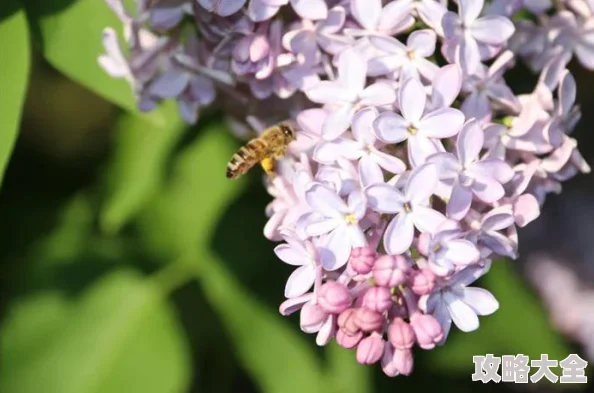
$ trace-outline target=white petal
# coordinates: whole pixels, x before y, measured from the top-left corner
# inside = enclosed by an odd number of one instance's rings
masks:
[[[316,271],[314,266],[310,264],[310,265],[301,266],[292,273],[289,277],[286,284],[285,289],[285,297],[290,298],[297,297],[304,294],[311,288],[314,283],[316,275]]]
[[[492,294],[488,291],[482,288],[469,287],[463,289],[463,301],[471,307],[479,315],[489,315],[495,312],[499,307],[499,303]]]
[[[402,194],[392,186],[383,183],[381,184],[376,184],[369,186],[366,190],[369,206],[375,210],[384,213],[396,213],[402,211],[405,200]]]
[[[400,213],[389,223],[384,234],[384,247],[387,253],[393,255],[401,254],[409,249],[413,241],[414,235],[414,226],[412,218],[409,214],[404,213]]]
[[[478,329],[479,325],[478,317],[474,310],[461,299],[453,294],[449,291],[446,291],[443,296],[447,304],[448,311],[455,325],[461,330],[465,332],[469,332]]]

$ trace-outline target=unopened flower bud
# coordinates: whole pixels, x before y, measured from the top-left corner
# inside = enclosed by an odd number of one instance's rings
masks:
[[[410,349],[395,349],[392,361],[394,365],[401,375],[410,375],[413,369],[413,357],[412,353]]]
[[[326,312],[323,311],[322,308],[315,304],[308,302],[302,307],[300,315],[300,326],[302,330],[307,333],[313,333],[319,331],[321,327],[327,316]]]
[[[363,297],[363,301],[362,305],[367,308],[377,312],[382,313],[386,311],[391,307],[392,303],[392,296],[389,288],[383,287],[373,287],[366,292]]]
[[[389,341],[395,348],[400,349],[410,349],[414,345],[415,339],[415,333],[411,325],[406,322],[401,318],[397,317],[398,318],[394,318],[388,329],[388,337]]]
[[[358,333],[360,329],[355,322],[354,313],[356,309],[350,308],[341,313],[338,317],[337,323],[340,329],[344,331],[349,334],[353,334]]]
[[[406,266],[406,260],[403,256],[397,255],[398,256],[384,255],[377,259],[373,268],[373,276],[377,285],[391,288],[403,284],[406,280],[406,276],[405,272],[402,268],[402,266]]]
[[[369,336],[362,339],[359,343],[357,347],[357,354],[356,352],[357,361],[362,364],[373,364],[379,361],[384,351],[384,347],[385,343],[381,336],[377,334],[373,334]]]
[[[365,307],[362,307],[355,310],[354,315],[354,319],[355,323],[360,329],[364,331],[369,332],[375,331],[381,329],[384,322],[384,318],[382,314],[372,310]]]
[[[431,315],[424,314],[417,312],[412,315],[410,319],[412,328],[414,330],[417,342],[422,349],[432,349],[442,340],[444,336],[442,328],[438,321]]]
[[[423,268],[423,269],[415,271],[412,273],[409,281],[411,290],[416,294],[420,296],[425,295],[431,293],[435,285],[435,279],[436,277],[432,270],[428,268]]]
[[[366,247],[357,247],[352,250],[350,255],[349,264],[353,271],[363,275],[367,274],[372,271],[375,262],[377,257],[376,252],[372,248]]]
[[[333,314],[338,314],[347,309],[352,304],[352,298],[350,292],[344,285],[334,281],[329,281],[319,288],[317,300],[319,305],[325,312]]]
[[[363,337],[363,332],[360,331],[354,334],[350,334],[343,329],[339,329],[336,334],[336,340],[339,345],[347,349],[351,349],[355,347],[359,343]]]

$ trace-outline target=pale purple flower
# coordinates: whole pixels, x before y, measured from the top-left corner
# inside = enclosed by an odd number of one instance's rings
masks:
[[[353,50],[346,50],[339,55],[338,78],[334,81],[322,81],[305,91],[308,98],[313,102],[331,105],[332,111],[324,123],[322,130],[323,137],[327,140],[335,139],[344,133],[349,127],[355,112],[360,108],[366,106],[378,106],[392,104],[395,100],[395,93],[389,84],[378,82],[365,87],[367,66],[364,60]]]
[[[452,62],[456,61],[460,63],[463,69],[470,74],[474,73],[481,61],[492,58],[512,35],[514,31],[514,26],[508,18],[498,15],[491,15],[479,17],[484,5],[484,0],[458,0],[458,14],[449,11],[443,16],[442,24],[447,45],[444,48],[444,55]]]
[[[476,247],[471,241],[464,238],[466,234],[461,230],[460,226],[457,222],[450,220],[446,220],[437,228],[435,234],[421,234],[419,241],[424,247],[419,247],[419,251],[423,252],[427,257],[428,264],[434,273],[440,276],[445,276],[453,273],[456,267],[465,266],[478,261],[480,257],[480,253]]]
[[[556,16],[562,26],[561,30],[557,38],[556,46],[563,47],[565,51],[572,51],[580,63],[586,68],[590,70],[594,70],[594,19],[590,18],[586,19],[577,17],[572,13],[567,11],[561,11]]]
[[[300,27],[294,30],[287,32],[283,37],[283,46],[288,50],[297,55],[297,60],[304,64],[315,65],[321,61],[322,54],[321,49],[331,54],[337,54],[343,50],[353,45],[355,40],[342,34],[340,34],[346,19],[346,12],[343,7],[337,6],[328,11],[328,17],[315,23],[308,20],[303,20]]]
[[[302,241],[293,235],[285,235],[284,239],[286,243],[277,246],[274,251],[278,258],[290,265],[298,267],[289,277],[285,287],[285,297],[291,298],[300,296],[308,292],[317,280],[321,281],[321,270],[324,265],[316,248],[310,240]]]
[[[354,192],[349,195],[348,202],[344,202],[335,192],[321,184],[313,183],[306,192],[306,200],[312,209],[313,213],[308,215],[304,224],[306,235],[311,236],[325,235],[319,245],[322,258],[328,258],[327,270],[335,270],[345,265],[353,247],[362,247],[366,245],[366,239],[358,222],[364,217],[366,210],[366,202],[364,196],[359,192]]]
[[[384,235],[384,247],[388,254],[396,255],[405,252],[412,245],[415,227],[422,233],[428,232],[432,233],[446,219],[442,214],[431,208],[429,199],[437,185],[439,174],[436,166],[432,164],[425,164],[414,169],[408,179],[403,193],[392,186],[385,184],[375,184],[367,188],[366,193],[369,199],[369,206],[378,212],[397,215],[389,222]]]
[[[432,81],[431,88],[430,101],[427,105],[426,111],[430,112],[442,108],[446,108],[451,106],[460,93],[463,81],[461,68],[456,64],[449,64],[442,67],[437,70]]]
[[[507,51],[498,57],[488,69],[481,64],[476,68],[476,73],[468,76],[463,85],[463,89],[468,95],[462,104],[461,109],[467,118],[475,118],[483,123],[491,121],[494,111],[491,102],[496,105],[503,108],[512,113],[518,113],[520,110],[520,104],[513,92],[502,77],[505,69],[509,67],[513,60],[513,52]]]
[[[499,255],[513,258],[517,258],[517,239],[515,239],[515,225],[514,227],[515,220],[512,209],[507,206],[500,206],[483,215],[479,220],[475,220],[470,223],[474,234],[468,238],[474,238],[475,243]],[[507,232],[511,230],[511,235]],[[502,233],[504,231],[507,233]]]
[[[419,79],[421,74],[427,80],[432,81],[438,69],[437,65],[426,58],[432,56],[435,50],[436,38],[435,32],[426,28],[425,30],[417,30],[410,34],[405,45],[395,38],[391,37],[369,37],[369,42],[378,49],[386,54],[379,55],[371,58],[368,63],[368,75],[373,76],[383,75],[397,71],[401,81],[411,78]]]
[[[290,4],[295,12],[301,17],[305,19],[315,20],[326,19],[328,14],[327,6],[325,0],[250,0],[247,13],[253,21],[260,22],[272,18],[278,11],[284,5]]]
[[[486,272],[484,267],[476,266],[470,266],[451,276],[452,277],[440,284],[440,288],[428,297],[426,301],[426,306],[427,312],[431,313],[439,322],[443,331],[443,336],[442,343],[447,338],[452,322],[461,330],[465,332],[469,332],[478,329],[479,325],[479,321],[478,316],[483,316],[492,314],[499,308],[499,304],[492,294],[485,289],[467,286],[475,281]]]
[[[457,135],[464,122],[464,115],[459,110],[451,108],[441,108],[424,114],[427,102],[427,97],[422,84],[417,80],[412,78],[405,81],[399,90],[400,115],[392,112],[385,112],[380,114],[374,123],[375,132],[379,139],[387,143],[399,143],[407,140],[408,154],[410,163],[414,166],[422,164],[429,155],[444,150],[438,138],[445,138]]]
[[[381,151],[381,142],[378,141],[373,131],[373,122],[377,118],[378,114],[377,110],[371,106],[360,110],[354,115],[351,126],[352,135],[355,140],[341,137],[333,141],[323,141],[317,145],[313,156],[315,160],[322,163],[331,164],[341,157],[351,160],[359,160],[359,168],[363,175],[367,174],[380,173],[382,168],[389,172],[396,174],[404,172],[406,168],[405,164],[398,158]],[[371,175],[369,177],[375,178],[377,176]]]
[[[456,144],[456,155],[449,153],[440,153],[430,156],[428,160],[438,165],[440,172],[440,180],[451,189],[451,195],[447,207],[447,216],[458,221],[465,216],[471,206],[473,195],[486,203],[494,203],[505,195],[503,185],[513,177],[513,171],[505,161],[495,158],[480,159],[479,155],[484,143],[484,135],[480,124],[474,120],[470,120],[464,126],[458,136]]]
[[[392,1],[382,7],[382,0],[350,0],[350,10],[353,17],[363,28],[359,29],[350,28],[345,31],[349,34],[354,35],[381,34],[387,36],[395,35],[411,27],[414,23],[414,19],[410,13],[411,9],[406,2],[398,1]]]

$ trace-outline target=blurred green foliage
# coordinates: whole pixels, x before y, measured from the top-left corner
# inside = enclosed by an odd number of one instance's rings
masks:
[[[436,389],[459,392],[507,390],[507,386],[481,385],[470,382],[473,354],[549,354],[558,360],[575,351],[549,326],[545,311],[509,263],[498,263],[482,282],[495,293],[502,306],[494,316],[481,318],[481,330],[469,334],[453,331],[447,345],[430,352],[417,351],[415,371],[411,377],[386,378],[377,367],[358,366],[354,353],[331,344],[323,349],[315,347],[314,337],[298,331],[298,316],[283,318],[277,312],[290,269],[274,258],[273,245],[262,237],[265,204],[269,201],[257,173],[232,183],[223,176],[225,164],[237,145],[218,115],[204,116],[197,128],[182,125],[171,102],[150,115],[138,114],[126,81],[110,79],[97,65],[102,27],[110,25],[119,30],[119,23],[101,0],[58,0],[20,3],[6,0],[0,4],[0,180],[20,129],[22,133],[0,194],[0,275],[3,318],[0,327],[0,393],[101,393],[256,392],[275,393],[310,392],[360,393],[412,389]],[[39,106],[30,94],[24,120],[20,117],[29,80],[29,91],[48,88],[40,74],[46,72],[59,79],[65,76],[102,98],[108,118],[84,130],[105,135],[106,145],[68,158],[56,153],[61,140],[77,137],[64,132],[64,122],[80,123],[74,109],[69,117],[41,127],[34,120]],[[54,89],[53,100],[73,108],[77,105],[65,90]],[[40,135],[53,132],[49,137],[39,144]],[[48,72],[44,60],[56,68]],[[30,63],[38,64],[29,76]]]

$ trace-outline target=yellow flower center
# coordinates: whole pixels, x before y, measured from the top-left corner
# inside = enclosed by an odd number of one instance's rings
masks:
[[[352,225],[356,225],[358,221],[355,215],[353,214],[349,214],[344,217],[346,218],[344,218],[347,223],[347,224]]]
[[[419,130],[415,127],[411,125],[411,126],[408,127],[408,131],[410,134],[415,135],[418,131]]]
[[[416,55],[414,51],[413,50],[409,50],[407,53],[408,58],[412,60],[416,57]]]

